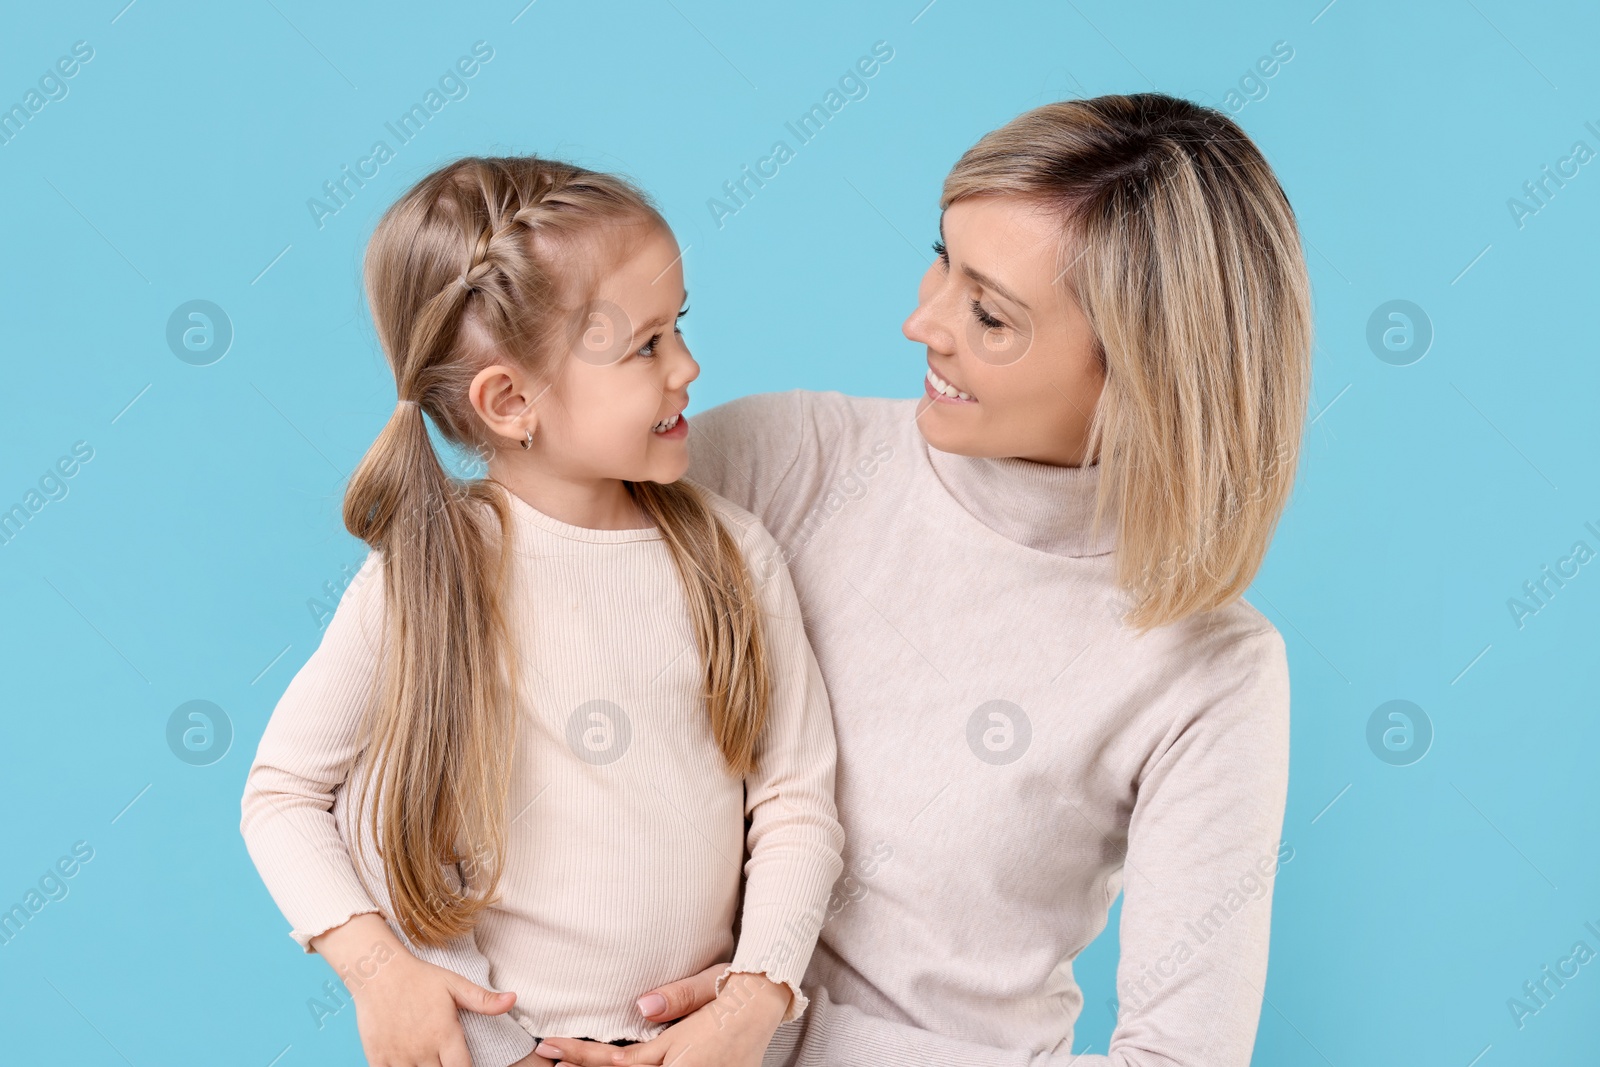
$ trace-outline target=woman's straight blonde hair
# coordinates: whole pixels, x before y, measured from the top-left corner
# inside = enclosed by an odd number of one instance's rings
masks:
[[[1293,210],[1267,162],[1237,124],[1220,111],[1164,94],[1143,93],[1056,102],[1028,111],[983,137],[960,158],[943,183],[940,207],[975,196],[1021,197],[1057,211],[1063,225],[1058,283],[1077,301],[1095,333],[1106,382],[1089,430],[1088,453],[1102,465],[1094,523],[1114,509],[1117,520],[1117,582],[1132,600],[1126,621],[1145,630],[1232,602],[1253,581],[1292,489],[1309,389],[1313,325],[1309,282]]]
[[[379,685],[364,721],[364,772],[357,777],[355,828],[377,840],[395,921],[415,942],[435,945],[470,930],[494,899],[501,871],[519,692],[515,642],[501,598],[513,550],[509,491],[492,479],[457,480],[446,473],[431,442],[424,412],[444,439],[485,456],[496,446],[467,396],[476,372],[496,362],[520,365],[537,380],[550,378],[582,337],[598,280],[649,228],[667,225],[644,192],[620,177],[532,156],[459,159],[422,179],[384,213],[367,247],[364,283],[379,341],[393,370],[400,402],[352,477],[344,501],[344,525],[382,557],[386,621]],[[686,590],[687,607],[704,667],[704,690],[712,731],[731,774],[751,771],[771,693],[754,583],[736,543],[694,485],[627,482],[628,492],[659,529]]]

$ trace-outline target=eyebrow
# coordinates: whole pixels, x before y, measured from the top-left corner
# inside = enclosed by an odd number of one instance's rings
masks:
[[[669,319],[659,315],[635,330],[634,338],[641,337],[657,328],[668,324]],[[683,298],[680,302],[680,306],[688,301],[688,291],[685,289]],[[671,321],[675,321],[676,317],[682,314],[681,310],[671,317]]]
[[[964,263],[961,269],[969,278],[990,289],[1026,310],[1031,311],[1031,306],[1006,287],[991,277]],[[939,228],[941,243],[946,243],[943,226],[943,214],[939,220]]]

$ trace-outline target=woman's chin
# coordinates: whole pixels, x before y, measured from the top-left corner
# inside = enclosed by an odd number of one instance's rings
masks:
[[[981,441],[975,440],[970,428],[952,426],[949,412],[938,402],[925,398],[917,408],[915,422],[925,441],[932,447],[943,452],[974,456],[984,455]]]

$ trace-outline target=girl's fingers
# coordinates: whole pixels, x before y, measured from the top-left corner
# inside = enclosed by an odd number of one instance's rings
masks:
[[[637,1006],[645,1018],[658,1022],[677,1019],[692,1013],[715,999],[715,979],[727,965],[719,962],[697,974],[653,989],[640,998]]]
[[[586,1067],[610,1067],[614,1064],[613,1053],[618,1052],[618,1047],[609,1044],[570,1038],[544,1038],[536,1048],[535,1053],[548,1059]]]
[[[444,968],[439,968],[457,1007],[486,1015],[498,1015],[507,1011],[516,1003],[516,994],[510,991],[492,992]]]
[[[441,1067],[473,1067],[469,1049],[463,1032],[458,1025],[455,1031],[444,1043],[439,1054],[438,1061]]]

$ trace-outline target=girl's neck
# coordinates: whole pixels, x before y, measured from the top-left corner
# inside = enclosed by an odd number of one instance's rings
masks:
[[[572,478],[541,470],[531,465],[510,463],[501,465],[491,463],[488,475],[537,511],[567,524],[588,529],[609,530],[644,529],[654,525],[636,503],[621,480],[608,478]]]

